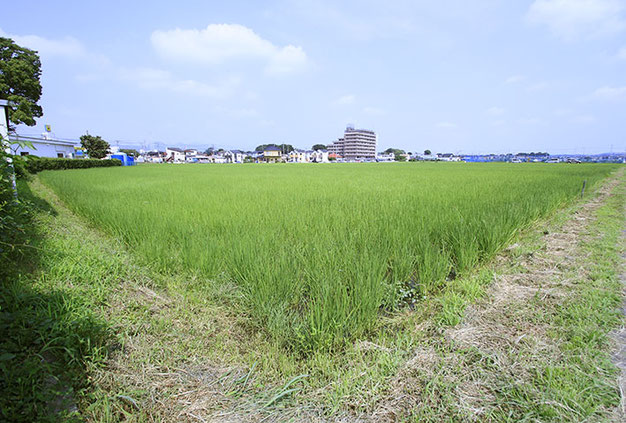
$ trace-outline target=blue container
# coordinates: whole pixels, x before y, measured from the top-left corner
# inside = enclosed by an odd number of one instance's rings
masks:
[[[111,155],[111,158],[120,160],[122,162],[122,166],[132,166],[136,163],[134,163],[134,158],[129,156],[125,154],[114,154],[116,155]]]

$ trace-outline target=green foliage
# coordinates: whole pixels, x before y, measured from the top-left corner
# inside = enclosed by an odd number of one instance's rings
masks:
[[[19,46],[12,39],[0,37],[0,99],[8,100],[10,104],[9,111],[9,119],[14,124],[24,124],[30,126],[36,125],[35,118],[43,116],[43,109],[37,104],[43,91],[40,83],[41,69],[40,59],[36,52]]]
[[[385,150],[386,155],[387,154],[392,154],[396,155],[405,154],[405,151],[401,149],[391,148],[389,148]]]
[[[272,143],[268,144],[263,144],[256,147],[254,150],[259,152],[270,146],[276,147],[280,148],[282,153],[288,153],[294,150],[293,146],[289,144],[275,144]]]
[[[424,155],[430,155],[432,154],[431,150],[427,149],[428,150],[424,150]]]
[[[326,145],[322,144],[316,144],[312,146],[312,150],[324,150],[328,147]]]
[[[406,157],[404,155],[400,154],[395,154],[394,159],[394,160],[398,162],[402,162],[406,161]]]
[[[95,159],[78,159],[56,158],[46,158],[34,156],[28,156],[23,159],[23,166],[26,171],[31,174],[35,174],[44,170],[84,169],[87,168],[104,167],[121,166],[121,161],[117,159],[107,159],[103,160]]]
[[[103,168],[88,172],[47,172],[40,175],[71,207],[112,234],[119,236],[136,252],[163,272],[193,271],[210,278],[224,275],[240,288],[242,302],[258,326],[285,347],[303,353],[334,349],[374,329],[380,309],[393,310],[411,296],[429,296],[441,289],[448,280],[468,272],[507,246],[520,229],[578,196],[583,179],[591,186],[616,168],[610,165],[595,165],[552,167],[538,164],[516,169],[505,163],[467,166],[449,163],[414,166],[370,164],[322,165],[314,167],[282,166],[149,167],[129,169],[133,176]],[[158,190],[159,202],[155,202],[155,190],[145,188],[147,180]],[[208,190],[211,196],[198,195]]]
[[[35,218],[36,214],[51,215],[55,213],[46,201],[31,196],[27,184],[19,183],[20,202],[0,203],[0,421],[23,422],[34,422],[83,421],[69,410],[77,391],[86,386],[85,366],[88,361],[94,363],[96,354],[103,352],[102,346],[107,336],[107,331],[92,314],[93,307],[82,305],[95,296],[85,297],[72,290],[55,290],[48,286],[44,289],[37,286],[37,282],[63,281],[72,273],[83,274],[90,284],[95,280],[88,276],[91,263],[84,267],[74,259],[66,260],[67,250],[44,244]]]
[[[138,150],[134,149],[120,149],[120,152],[125,153],[129,156],[136,158],[139,157],[140,154]]]
[[[14,171],[9,164],[13,157],[6,153],[4,147],[0,149],[0,277],[3,277],[8,270],[12,267],[8,262],[21,251],[20,245],[23,244],[24,233],[28,223],[29,213],[28,204],[20,199],[15,198],[12,181],[12,175]],[[0,136],[0,143],[5,143]]]
[[[105,157],[109,152],[110,144],[104,140],[99,136],[94,136],[86,134],[80,137],[81,145],[91,159],[101,159]]]

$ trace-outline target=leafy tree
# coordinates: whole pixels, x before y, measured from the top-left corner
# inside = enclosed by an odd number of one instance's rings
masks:
[[[204,152],[204,154],[208,155],[212,155],[214,151],[214,148],[212,147],[207,148]]]
[[[394,160],[400,162],[406,161],[406,157],[404,155],[396,153],[394,157]]]
[[[433,154],[431,152],[431,150],[428,150],[428,149],[424,151],[424,155],[429,155]]]
[[[281,149],[282,154],[283,153],[288,153],[294,150],[293,146],[289,144],[277,144],[272,143],[268,144],[264,144],[260,145],[255,148],[255,151],[259,152],[265,150],[265,148],[272,146]]]
[[[110,144],[104,140],[99,136],[94,136],[87,134],[80,137],[81,143],[82,148],[86,150],[89,157],[96,159],[101,159],[105,157],[109,152]]]
[[[19,46],[12,39],[0,37],[0,99],[9,100],[9,119],[14,124],[24,124],[32,127],[36,123],[35,119],[43,115],[42,107],[37,104],[42,94],[42,88],[40,83],[41,69],[41,63],[38,55],[35,51]]]
[[[120,149],[120,152],[126,153],[129,156],[136,157],[134,158],[139,157],[140,153],[135,149]]]
[[[316,144],[312,146],[312,150],[325,150],[327,148],[326,145],[320,144]]]
[[[405,154],[405,151],[400,149],[393,148],[389,148],[384,152],[387,154],[392,154],[396,155]]]

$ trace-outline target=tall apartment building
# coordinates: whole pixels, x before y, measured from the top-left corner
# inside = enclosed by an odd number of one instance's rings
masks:
[[[348,160],[367,159],[375,159],[376,155],[377,136],[374,131],[362,129],[357,129],[348,125],[344,133],[344,137],[340,138],[328,147],[329,153],[334,153]]]

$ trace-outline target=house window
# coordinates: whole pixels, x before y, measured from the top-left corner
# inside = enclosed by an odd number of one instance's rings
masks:
[[[20,155],[23,156],[28,156],[29,154],[29,152],[20,152]]]
[[[57,153],[57,157],[60,158],[64,158],[64,154],[62,153]]]

